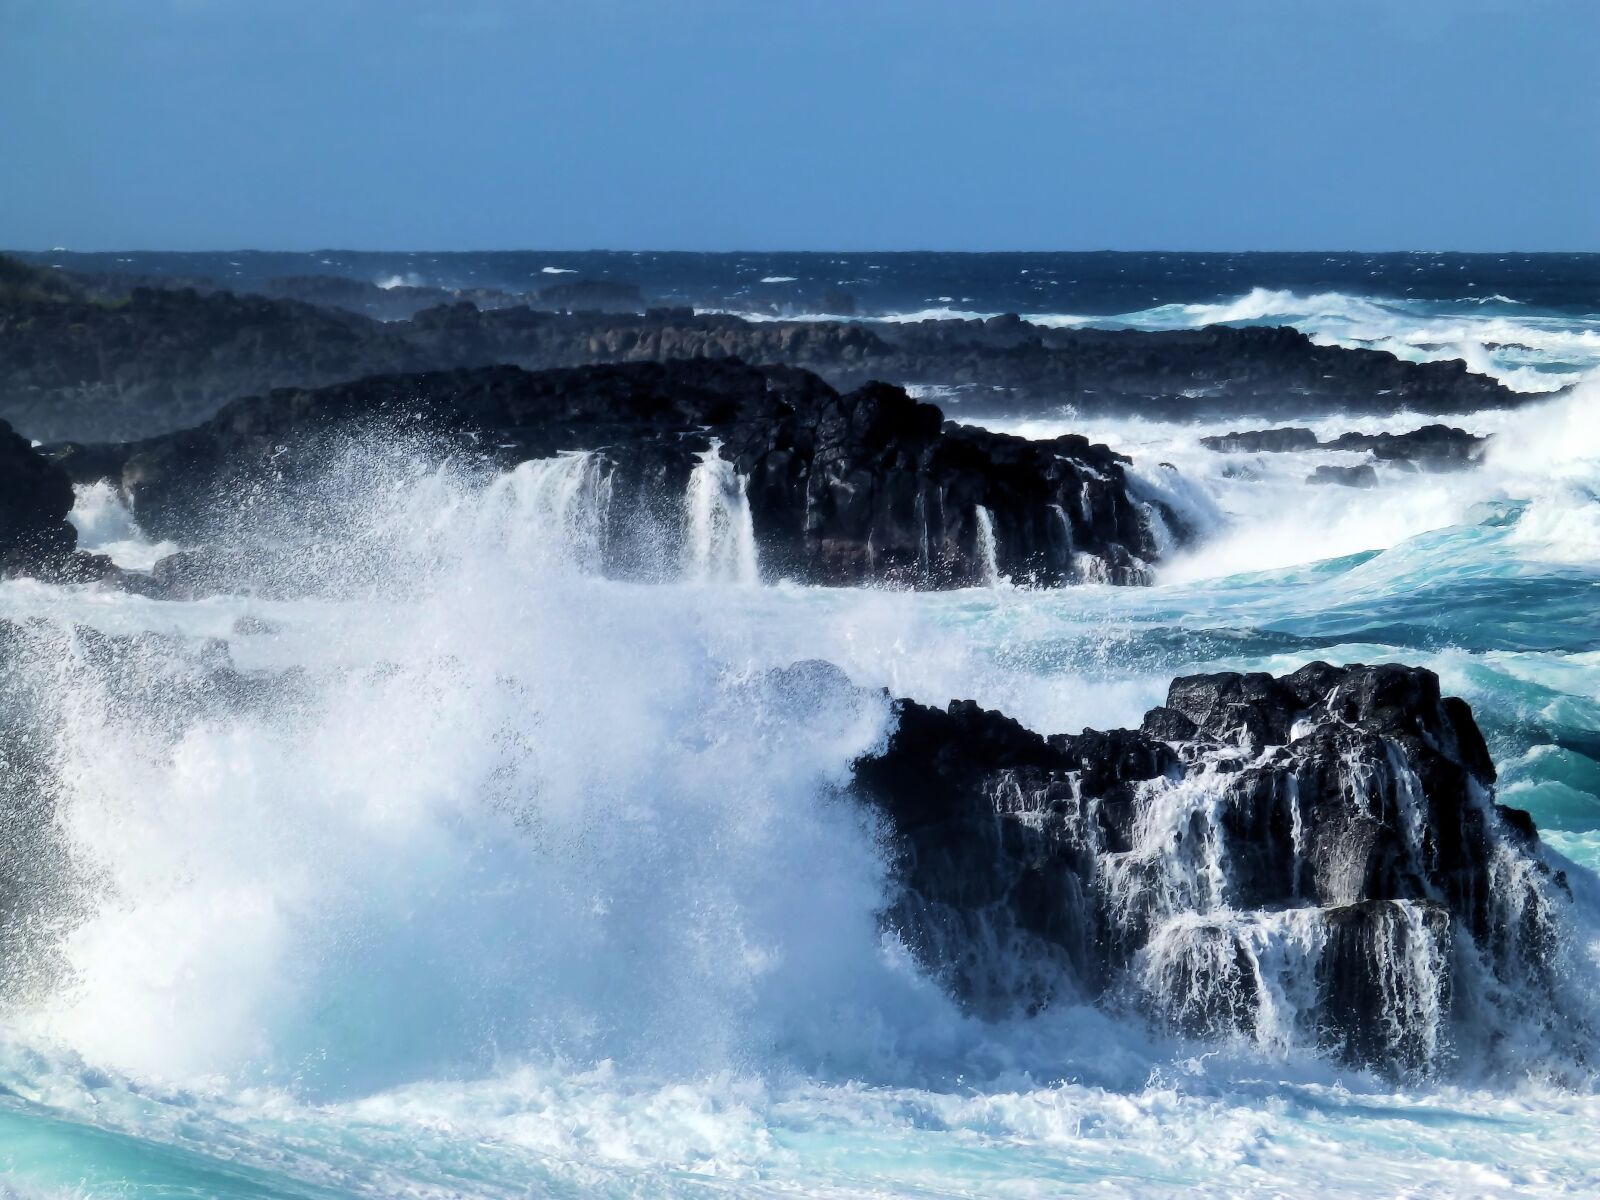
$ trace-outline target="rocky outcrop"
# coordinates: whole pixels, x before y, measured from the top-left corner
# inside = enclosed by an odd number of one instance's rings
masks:
[[[1376,434],[1346,433],[1325,444],[1324,448],[1335,450],[1367,451],[1378,461],[1410,464],[1432,470],[1457,469],[1476,465],[1481,462],[1488,438],[1471,434],[1459,428],[1436,423],[1402,434],[1380,433]]]
[[[552,312],[505,303],[501,294],[436,292],[455,300],[385,324],[344,308],[386,316],[409,314],[420,296],[353,281],[279,280],[287,295],[320,297],[320,304],[215,291],[137,287],[112,303],[81,291],[60,293],[60,272],[38,276],[57,290],[42,294],[35,283],[0,297],[0,415],[40,440],[137,438],[193,424],[235,398],[285,386],[310,387],[381,373],[513,364],[527,369],[709,358],[785,364],[812,370],[842,392],[876,381],[947,388],[948,404],[970,414],[1061,409],[1185,417],[1241,412],[1284,417],[1312,410],[1455,412],[1517,404],[1518,396],[1459,362],[1410,363],[1378,351],[1319,346],[1294,329],[1220,327],[1168,332],[1048,328],[1011,317],[921,322],[757,321],[679,308],[636,312]],[[642,302],[628,286],[592,281],[552,286],[536,302],[542,308],[638,308]]]
[[[938,409],[879,383],[842,395],[812,374],[788,368],[754,368],[730,359],[533,372],[507,367],[434,374],[383,376],[316,390],[284,390],[234,403],[197,428],[118,447],[56,446],[49,453],[79,481],[111,479],[121,488],[146,534],[193,544],[233,545],[249,512],[313,527],[323,518],[320,485],[330,459],[354,446],[400,445],[427,458],[469,460],[488,472],[573,450],[592,452],[606,495],[603,570],[618,575],[645,576],[683,557],[685,499],[695,475],[715,459],[730,468],[717,502],[750,517],[764,574],[832,585],[879,581],[923,587],[965,586],[1007,577],[1048,585],[1078,580],[1142,583],[1163,539],[1183,533],[1175,515],[1137,493],[1122,456],[1074,435],[1039,443],[945,423]]]
[[[885,750],[856,763],[855,791],[886,816],[899,891],[884,918],[921,961],[977,1012],[997,1015],[1072,1000],[1134,1006],[1175,1034],[1319,1047],[1355,1064],[1408,1074],[1444,1068],[1459,1034],[1472,1023],[1528,1020],[1527,1011],[1492,1013],[1495,1004],[1532,1009],[1535,1022],[1559,1037],[1560,944],[1556,924],[1567,881],[1544,865],[1528,814],[1495,804],[1493,764],[1467,704],[1443,696],[1432,672],[1398,665],[1335,667],[1316,662],[1286,677],[1228,673],[1180,678],[1138,729],[1043,737],[967,701],[940,710],[897,700],[898,724]]]
[[[1294,452],[1318,448],[1320,443],[1316,435],[1311,429],[1299,427],[1285,427],[1276,429],[1242,432],[1231,432],[1225,435],[1204,436],[1200,439],[1201,445],[1218,453],[1259,453]]]
[[[75,501],[70,475],[59,465],[43,455],[5,422],[0,420],[0,577],[31,576],[62,583],[98,579],[111,569],[109,560],[76,551],[77,530],[67,519]]]
[[[65,471],[42,456],[6,423],[0,420],[0,570],[29,573],[41,566],[71,554],[76,544],[76,531],[66,518],[73,505],[73,488]]]
[[[1448,470],[1474,466],[1481,462],[1488,439],[1458,428],[1436,423],[1402,434],[1349,432],[1329,441],[1320,441],[1310,428],[1291,427],[1208,436],[1200,439],[1202,446],[1221,453],[1266,453],[1323,450],[1368,452],[1375,460],[1431,470]]]

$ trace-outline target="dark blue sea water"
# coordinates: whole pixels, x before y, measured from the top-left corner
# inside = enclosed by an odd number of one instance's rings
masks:
[[[1035,253],[727,253],[590,251],[386,252],[329,250],[305,252],[127,252],[75,253],[65,250],[27,256],[68,268],[201,278],[252,285],[275,276],[334,274],[375,282],[395,280],[450,288],[487,287],[524,291],[571,277],[638,283],[649,298],[665,302],[763,308],[773,305],[811,312],[828,292],[852,295],[864,313],[901,313],[943,307],[981,312],[1106,315],[1135,312],[1166,304],[1213,304],[1260,289],[1312,295],[1331,292],[1405,300],[1469,304],[1506,302],[1578,316],[1600,314],[1600,254],[1061,252]]]

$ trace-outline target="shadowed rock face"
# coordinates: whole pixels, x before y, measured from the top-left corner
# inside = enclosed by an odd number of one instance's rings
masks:
[[[529,369],[706,358],[792,365],[812,370],[842,391],[873,381],[946,387],[965,413],[1053,411],[1068,403],[1081,412],[1129,412],[1172,417],[1231,412],[1285,417],[1310,410],[1456,412],[1517,404],[1518,396],[1459,362],[1409,363],[1384,352],[1317,346],[1295,329],[1229,328],[1157,332],[1046,328],[1013,317],[920,323],[760,322],[688,310],[551,312],[505,303],[505,295],[474,293],[486,312],[469,301],[440,305],[386,324],[345,309],[357,307],[379,314],[409,313],[418,291],[346,281],[279,281],[288,294],[322,298],[324,304],[216,291],[136,287],[116,299],[70,287],[72,276],[50,273],[61,294],[19,290],[0,300],[0,414],[39,440],[121,440],[181,428],[209,416],[229,400],[279,387],[314,387],[380,373],[514,364]],[[556,285],[539,299],[546,308],[636,307],[635,293],[603,281]]]
[[[0,306],[0,413],[28,435],[41,441],[78,437],[121,439],[181,427],[205,419],[230,400],[286,383],[318,383],[378,372],[421,368],[423,361],[390,328],[355,315],[283,300],[140,287],[118,304],[80,298]]]
[[[1222,674],[1180,678],[1138,729],[1045,738],[966,701],[942,711],[898,700],[898,726],[885,751],[856,764],[856,790],[887,816],[901,889],[886,918],[923,962],[979,1013],[1034,1009],[1060,998],[1131,1004],[1182,1035],[1318,1045],[1356,1064],[1411,1074],[1441,1068],[1466,1023],[1485,1020],[1486,989],[1516,996],[1550,1024],[1560,969],[1551,909],[1564,900],[1565,879],[1543,867],[1528,815],[1493,803],[1494,768],[1466,703],[1441,696],[1436,675],[1398,665],[1335,667],[1316,662],[1288,676]]]
[[[1117,583],[1142,583],[1159,548],[1157,525],[1181,533],[1171,512],[1134,496],[1122,456],[1077,436],[1034,442],[943,423],[939,410],[884,384],[842,395],[808,372],[704,360],[531,373],[508,367],[368,379],[317,390],[287,390],[234,403],[197,428],[120,447],[55,446],[50,453],[80,481],[109,477],[119,483],[148,535],[197,543],[229,537],[221,518],[246,497],[261,511],[315,523],[318,477],[338,447],[401,438],[428,457],[468,456],[487,470],[579,449],[600,455],[611,495],[604,569],[621,575],[645,573],[651,547],[642,546],[638,511],[666,514],[650,537],[682,537],[682,506],[692,471],[715,444],[739,477],[766,574],[820,583],[890,582],[931,588],[985,583],[995,573],[1048,584],[1091,578]]]
[[[74,499],[71,481],[63,469],[40,454],[5,422],[0,420],[0,573],[17,574],[53,573],[69,561],[76,545],[76,529],[66,520]]]

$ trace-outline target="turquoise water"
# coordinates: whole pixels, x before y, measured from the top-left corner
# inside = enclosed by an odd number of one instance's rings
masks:
[[[372,503],[371,526],[407,587],[290,603],[231,598],[175,603],[22,582],[0,585],[0,615],[48,617],[43,654],[12,676],[48,685],[38,716],[54,734],[58,828],[74,868],[54,897],[68,917],[48,934],[10,932],[47,965],[12,996],[0,1048],[0,1195],[156,1197],[887,1196],[1585,1196],[1600,1191],[1599,1101],[1590,1067],[1510,1047],[1510,1073],[1466,1061],[1435,1083],[1402,1088],[1296,1051],[1169,1042],[1129,1016],[1067,1006],[999,1025],[964,1017],[876,927],[886,876],[873,829],[832,791],[886,730],[881,700],[815,701],[772,693],[761,672],[808,656],[834,660],[859,684],[932,702],[971,696],[1046,732],[1135,723],[1175,674],[1212,668],[1290,670],[1310,660],[1421,662],[1472,703],[1501,771],[1500,799],[1531,811],[1573,881],[1568,937],[1592,959],[1600,938],[1600,424],[1588,392],[1538,410],[1479,418],[1496,449],[1475,474],[1388,476],[1374,492],[1304,487],[1316,455],[1234,460],[1195,448],[1196,429],[1127,423],[1094,432],[1133,451],[1142,485],[1180,505],[1208,535],[1151,589],[999,587],[944,595],[727,582],[647,587],[594,579],[574,557],[571,507],[504,508],[449,485]],[[201,689],[204,638],[222,638],[243,669],[307,669],[282,701],[243,711]],[[140,690],[92,668],[70,624],[181,634],[129,668],[176,686]],[[86,538],[134,561],[153,554],[107,494],[84,493],[78,517]],[[235,633],[245,614],[270,623],[270,633]]]

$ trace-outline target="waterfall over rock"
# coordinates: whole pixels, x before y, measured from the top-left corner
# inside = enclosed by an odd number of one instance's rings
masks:
[[[685,543],[688,575],[696,580],[756,584],[760,578],[752,517],[747,492],[747,481],[736,473],[733,465],[721,457],[721,443],[715,440],[690,473],[686,499],[688,534]]]
[[[532,561],[569,565],[590,574],[600,571],[604,560],[612,493],[610,466],[594,452],[568,452],[552,458],[531,460],[494,479],[472,503],[473,532],[481,539],[498,540],[508,552]]]
[[[998,555],[993,518],[989,510],[981,504],[974,509],[978,540],[978,557],[982,572],[982,579],[985,586],[990,587],[998,586],[1003,580],[998,563]]]

